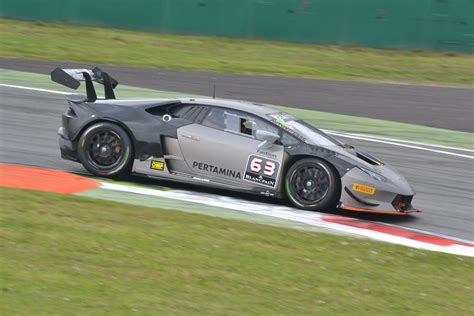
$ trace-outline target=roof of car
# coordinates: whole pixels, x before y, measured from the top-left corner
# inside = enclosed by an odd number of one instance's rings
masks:
[[[202,105],[222,107],[243,111],[259,116],[264,116],[271,113],[276,113],[280,111],[267,105],[245,101],[232,100],[226,99],[194,98],[166,99],[161,99],[113,99],[107,100],[99,99],[94,103],[101,104],[115,104],[123,106],[142,106],[146,107],[150,106],[168,104],[175,102],[177,103]]]
[[[179,99],[182,103],[191,104],[196,104],[212,106],[223,107],[243,111],[251,113],[259,116],[263,116],[272,113],[276,113],[280,111],[267,105],[245,101],[234,100],[224,99],[216,99],[194,98]]]

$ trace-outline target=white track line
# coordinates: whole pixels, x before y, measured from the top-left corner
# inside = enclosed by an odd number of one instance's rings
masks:
[[[348,134],[337,132],[327,132],[328,134],[336,136],[367,141],[371,142],[387,144],[402,147],[421,150],[426,151],[444,154],[463,158],[474,159],[474,156],[457,153],[447,151],[424,147],[413,145],[406,144],[393,141],[388,141],[380,139],[364,136],[359,136]],[[437,147],[436,145],[422,144],[426,146]],[[455,149],[458,150],[460,149]]]
[[[344,135],[363,137],[379,140],[388,141],[398,142],[408,144],[418,145],[423,146],[427,146],[439,148],[455,150],[457,151],[472,152],[474,153],[474,149],[468,149],[442,145],[434,144],[430,144],[413,141],[403,140],[383,137],[366,134],[362,134],[345,132],[333,131],[335,130],[320,129],[323,131],[329,134],[330,133]],[[474,138],[473,141],[474,143]]]
[[[33,91],[43,92],[55,94],[66,95],[70,95],[74,93],[72,93],[54,90],[45,89],[29,87],[14,85],[4,84],[0,83],[0,86],[11,88],[21,89]]]
[[[288,207],[261,203],[256,204],[252,202],[229,197],[217,196],[210,194],[201,194],[197,195],[193,192],[181,190],[166,191],[109,183],[102,183],[101,189],[159,197],[190,202],[223,208],[246,213],[256,214],[278,218],[306,224],[315,227],[328,229],[340,232],[364,237],[372,239],[406,246],[414,248],[441,252],[458,255],[474,257],[474,248],[469,246],[459,245],[442,246],[392,235],[381,232],[349,226],[331,222],[324,221],[322,218],[324,214],[316,212],[303,211]]]
[[[380,143],[402,147],[432,152],[448,155],[459,157],[463,158],[474,159],[474,156],[451,152],[450,151],[434,149],[429,147],[442,148],[455,150],[460,151],[471,151],[473,150],[452,147],[442,146],[430,144],[413,142],[400,140],[390,139],[386,139],[374,136],[369,135],[365,135],[346,133],[335,131],[330,131],[326,130],[324,131],[331,135],[354,139],[362,140],[370,142]],[[22,89],[26,90],[50,93],[64,95],[71,95],[72,93],[65,92],[61,91],[37,88],[15,85],[4,84],[0,83],[0,86],[11,88]],[[428,147],[421,147],[426,146]]]

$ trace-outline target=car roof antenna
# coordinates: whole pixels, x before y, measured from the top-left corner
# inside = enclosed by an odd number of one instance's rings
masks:
[[[213,99],[215,99],[216,93],[216,86],[214,83],[213,88]]]

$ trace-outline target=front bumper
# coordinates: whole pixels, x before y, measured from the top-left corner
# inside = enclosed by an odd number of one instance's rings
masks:
[[[61,153],[61,157],[64,159],[71,160],[76,162],[80,162],[79,161],[77,153],[77,143],[71,141],[67,138],[64,127],[60,127],[58,130],[59,140],[59,145]]]
[[[402,211],[391,211],[376,209],[359,208],[350,206],[347,206],[342,203],[336,207],[343,210],[360,212],[373,213],[381,214],[400,215],[407,215],[413,213],[421,212],[421,210],[417,209],[413,209]]]
[[[420,211],[412,206],[411,201],[415,194],[414,191],[404,178],[394,171],[383,166],[380,171],[388,177],[383,177],[386,181],[377,180],[358,168],[354,168],[348,172],[341,178],[342,186],[341,198],[337,208],[352,211],[404,215]]]

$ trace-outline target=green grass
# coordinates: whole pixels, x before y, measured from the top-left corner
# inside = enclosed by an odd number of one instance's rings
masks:
[[[134,206],[79,197],[5,188],[1,188],[0,229],[0,273],[1,295],[0,314],[68,314],[86,315],[95,314],[257,314],[389,314],[464,315],[473,314],[472,294],[474,260],[469,258],[418,250],[360,239],[297,231],[191,214]]]
[[[324,45],[299,44],[271,41],[236,39],[217,37],[175,35],[101,28],[0,19],[0,56],[40,59],[119,64],[136,66],[221,72],[348,80],[372,81],[421,82],[452,84],[474,84],[474,56],[469,54],[413,51],[386,50]]]

